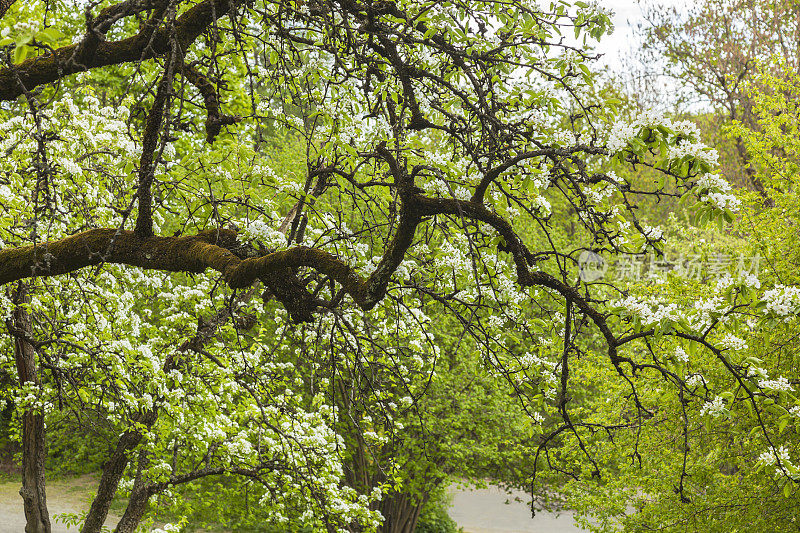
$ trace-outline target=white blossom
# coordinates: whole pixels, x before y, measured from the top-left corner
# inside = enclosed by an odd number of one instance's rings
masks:
[[[766,303],[765,313],[769,314],[771,313],[781,317],[796,313],[800,303],[800,288],[783,286],[784,285],[777,285],[772,289],[765,291],[762,300]]]
[[[688,354],[684,351],[682,347],[678,346],[675,350],[675,357],[680,361],[685,363],[688,362],[689,358]]]
[[[794,390],[787,378],[783,377],[778,377],[778,378],[770,380],[763,379],[758,382],[759,387],[770,390],[781,391],[792,391]]]
[[[722,396],[717,396],[710,402],[706,401],[700,411],[701,416],[707,414],[715,418],[724,413],[726,410]]]

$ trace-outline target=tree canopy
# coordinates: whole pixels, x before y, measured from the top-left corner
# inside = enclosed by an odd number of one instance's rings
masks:
[[[717,151],[705,145],[694,122],[626,108],[617,91],[597,76],[591,44],[612,29],[609,12],[593,3],[301,0],[297,1],[129,0],[92,2],[3,2],[0,99],[0,307],[9,333],[1,338],[7,396],[19,414],[23,445],[23,498],[30,531],[49,531],[44,474],[47,431],[80,431],[100,444],[102,474],[91,510],[75,520],[85,533],[100,531],[117,491],[129,495],[117,532],[134,531],[147,516],[150,499],[214,475],[247,485],[271,525],[289,529],[413,531],[428,490],[451,475],[493,478],[526,488],[543,503],[559,494],[606,520],[597,528],[662,521],[647,498],[663,494],[695,520],[714,520],[713,487],[734,469],[771,466],[750,476],[790,496],[799,477],[785,430],[798,413],[786,359],[767,365],[744,339],[789,328],[800,305],[800,292],[778,276],[763,287],[752,267],[752,248],[717,231],[728,252],[750,253],[748,269],[720,270],[696,284],[673,273],[634,282],[587,274],[586,258],[623,257],[663,261],[668,236],[690,249],[696,236],[648,215],[652,206],[668,204],[691,214],[696,223],[733,224],[754,205],[736,195],[717,169]],[[627,501],[636,501],[642,512],[625,516]]]

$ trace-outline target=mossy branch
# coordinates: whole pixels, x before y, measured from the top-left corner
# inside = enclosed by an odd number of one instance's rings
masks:
[[[110,229],[93,229],[63,239],[30,246],[0,250],[0,286],[28,277],[60,275],[103,263],[121,264],[163,271],[200,273],[209,268],[220,272],[230,287],[235,289],[244,288],[262,278],[277,286],[286,285],[286,270],[302,267],[313,268],[339,283],[360,307],[370,309],[377,300],[370,296],[369,286],[381,293],[386,290],[371,277],[365,281],[346,263],[334,255],[322,250],[301,246],[272,253],[261,257],[242,259],[231,251],[238,247],[236,232],[224,229],[204,231],[192,236],[168,237],[142,237],[133,232]],[[294,309],[298,302],[289,300],[298,294],[287,289],[282,302],[294,317],[308,319],[309,313]]]
[[[154,31],[148,27],[131,37],[117,41],[100,40],[91,35],[78,43],[56,49],[51,54],[31,58],[18,65],[0,69],[0,101],[13,100],[24,93],[18,79],[27,91],[44,84],[51,83],[68,75],[100,67],[150,59],[167,53],[170,49],[174,38],[181,50],[185,51],[214,20],[230,12],[232,6],[241,3],[231,0],[205,0],[186,11],[176,19],[174,26],[167,27],[162,25]],[[131,14],[137,10],[130,10]]]
[[[209,144],[212,144],[221,131],[222,126],[234,124],[240,121],[242,117],[222,114],[220,110],[220,103],[214,86],[209,79],[200,72],[194,65],[188,64],[184,64],[180,71],[189,82],[197,88],[203,98],[207,114],[207,118],[205,123],[206,133],[206,139]]]

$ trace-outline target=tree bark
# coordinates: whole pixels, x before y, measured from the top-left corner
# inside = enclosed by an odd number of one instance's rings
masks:
[[[114,451],[108,461],[104,464],[98,491],[80,533],[99,533],[106,520],[111,502],[117,490],[119,482],[128,463],[127,452],[139,443],[142,437],[140,433],[128,431],[120,438]]]
[[[23,500],[26,523],[25,533],[50,533],[51,527],[46,501],[45,478],[44,468],[46,455],[45,442],[44,413],[34,408],[25,411],[22,418],[23,426],[23,453],[22,457],[23,469],[21,495]],[[11,320],[15,337],[15,359],[20,387],[27,383],[40,384],[36,369],[36,352],[34,346],[27,340],[33,337],[32,323],[28,314],[21,305],[27,300],[27,289],[22,283],[16,291],[15,300],[16,307]]]
[[[145,514],[148,508],[148,503],[152,493],[146,486],[140,486],[134,488],[130,496],[129,502],[124,513],[122,518],[115,529],[115,533],[134,533]]]
[[[14,4],[16,0],[0,0],[0,18],[2,18],[8,10]]]
[[[111,502],[116,493],[120,481],[129,461],[128,453],[140,443],[143,437],[142,432],[135,430],[128,430],[121,436],[109,460],[104,464],[98,491],[80,533],[99,533],[106,520]],[[148,428],[152,426],[157,417],[157,412],[153,410],[144,414],[141,421]]]
[[[171,26],[161,25],[156,28],[146,27],[136,35],[116,41],[97,39],[95,33],[88,32],[91,38],[56,49],[50,54],[30,58],[17,65],[0,69],[0,101],[10,101],[40,85],[51,83],[72,74],[106,66],[152,59],[168,52],[172,44],[171,37],[175,37],[180,49],[186,51],[199,36],[218,18],[231,12],[232,7],[240,5],[241,1],[231,2],[227,0],[204,0],[184,11]],[[110,12],[105,10],[98,18],[98,32],[108,31],[107,19]],[[119,15],[118,8],[110,5],[109,9]],[[133,9],[127,12],[133,14],[141,11]],[[11,2],[5,1],[10,7]]]
[[[121,519],[115,529],[115,533],[134,533],[145,514],[148,508],[149,498],[153,495],[156,488],[156,484],[149,484],[144,480],[142,472],[148,463],[147,457],[144,450],[140,450],[136,476],[127,507]]]
[[[381,503],[379,508],[385,519],[383,523],[378,530],[381,533],[414,533],[425,501],[413,504],[411,498],[404,494],[394,494],[392,497],[384,499]]]

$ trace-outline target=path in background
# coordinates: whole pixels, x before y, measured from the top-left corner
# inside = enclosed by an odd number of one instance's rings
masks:
[[[530,508],[523,502],[528,501],[528,496],[519,490],[509,494],[496,487],[475,490],[463,489],[453,484],[450,489],[452,500],[449,514],[466,533],[579,533],[584,531],[575,526],[570,512],[566,511],[558,515],[541,511],[537,513],[535,518],[531,518]]]
[[[98,480],[96,476],[82,476],[56,481],[47,481],[47,504],[51,517],[52,533],[73,533],[78,531],[77,527],[69,528],[53,519],[54,515],[61,513],[79,513],[88,510],[90,506],[89,495],[96,489]],[[0,533],[20,533],[24,531],[26,525],[21,497],[18,493],[22,483],[18,481],[5,481],[0,484]],[[105,524],[113,529],[120,517],[110,514]]]
[[[571,513],[565,512],[558,516],[551,513],[540,512],[531,520],[529,509],[525,503],[527,495],[519,491],[509,494],[496,487],[472,490],[459,488],[454,485],[450,490],[453,497],[449,515],[463,528],[465,533],[579,533],[583,531],[574,526]],[[88,509],[90,505],[89,496],[97,487],[97,479],[94,475],[49,482],[47,486],[48,508],[52,516],[64,512],[79,513]],[[0,482],[0,533],[19,533],[25,530],[25,522],[21,498],[18,492],[21,485],[18,481]],[[52,519],[52,533],[75,533],[77,528],[70,529]],[[120,517],[110,515],[105,525],[113,528]]]

